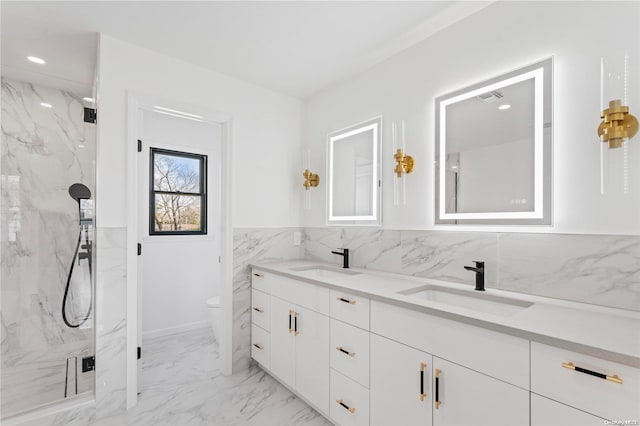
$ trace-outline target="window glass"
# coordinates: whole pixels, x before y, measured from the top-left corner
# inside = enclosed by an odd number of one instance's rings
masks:
[[[150,204],[149,231],[150,235],[169,235],[206,234],[206,156],[202,155],[151,148],[150,195]]]

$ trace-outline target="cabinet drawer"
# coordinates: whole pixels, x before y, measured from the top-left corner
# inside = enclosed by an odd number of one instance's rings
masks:
[[[640,420],[640,369],[635,368],[535,342],[531,342],[531,390],[536,393],[604,418],[612,420],[622,420],[629,419]],[[587,372],[593,372],[613,379],[616,374],[622,383],[591,375]],[[574,365],[575,369],[562,367]]]
[[[251,357],[254,359],[266,368],[270,368],[270,334],[266,331],[256,325],[252,325],[251,334]]]
[[[267,331],[270,331],[270,295],[254,289],[252,290],[251,313],[252,323]]]
[[[346,292],[332,290],[330,296],[330,316],[361,328],[365,330],[369,330],[369,310],[370,304],[368,298],[354,295]]]
[[[329,304],[330,290],[321,286],[291,279],[277,275],[271,274],[268,279],[270,294],[279,298],[311,310],[329,316]]]
[[[529,386],[529,341],[524,339],[466,324],[376,301],[371,301],[371,331],[420,350],[448,360],[528,390]]]
[[[601,426],[605,424],[603,419],[549,399],[539,396],[535,394],[531,394],[531,426]]]
[[[331,369],[330,384],[331,389],[330,396],[330,418],[337,424],[341,426],[369,426],[369,391],[354,381],[348,378],[335,370]]]
[[[270,294],[270,289],[272,282],[273,278],[272,274],[262,271],[258,269],[252,269],[251,277],[252,285],[252,289],[256,289],[268,294]]]
[[[369,387],[369,364],[370,360],[369,349],[369,332],[344,323],[335,319],[331,319],[331,367],[357,382],[367,388]]]

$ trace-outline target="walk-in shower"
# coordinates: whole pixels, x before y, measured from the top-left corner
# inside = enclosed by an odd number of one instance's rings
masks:
[[[1,207],[1,366],[0,396],[2,420],[82,395],[92,395],[94,391],[94,275],[93,271],[94,241],[95,153],[95,125],[83,122],[83,101],[79,96],[66,92],[2,78]]]

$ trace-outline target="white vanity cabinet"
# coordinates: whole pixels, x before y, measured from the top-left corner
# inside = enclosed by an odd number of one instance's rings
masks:
[[[328,317],[288,301],[272,296],[271,301],[271,371],[280,379],[296,391],[305,399],[324,413],[328,413],[329,381],[329,348],[330,323]]]
[[[330,307],[331,323],[331,350],[330,419],[341,426],[368,426],[370,422],[370,395],[369,391],[370,383],[370,334],[368,330],[369,326],[369,299],[364,297],[344,292],[332,290]]]
[[[512,385],[394,341],[372,334],[371,343],[371,426],[382,426],[398,424],[412,426],[509,425],[520,425],[524,426],[529,424],[529,392]]]
[[[375,334],[371,334],[371,355],[370,426],[402,425],[407,426],[430,426],[432,422],[432,370],[433,364],[431,355]]]
[[[498,426],[524,426],[529,425],[529,392],[489,376],[477,372],[434,356],[433,361],[434,388],[432,393],[434,406],[433,417],[433,426],[487,425]]]
[[[536,342],[531,342],[531,388],[532,392],[594,415],[614,421],[627,420],[640,421],[640,369]]]
[[[317,409],[328,415],[329,411],[329,369],[330,321],[327,315],[329,308],[329,290],[321,287],[258,271],[254,275],[253,282],[259,282],[259,288],[270,292],[269,302],[262,301],[260,306],[269,306],[269,363],[260,362],[267,356],[252,346],[252,356],[279,379]],[[256,318],[258,322],[263,322],[262,312],[252,312],[252,320],[255,328]]]
[[[270,368],[270,335],[269,331],[270,327],[270,296],[266,293],[256,289],[252,289],[251,310],[252,315],[251,338],[251,354],[253,358],[266,368]]]
[[[476,323],[470,318],[449,318],[447,312],[432,315],[392,298],[378,300],[366,298],[366,292],[345,291],[334,285],[331,290],[325,286],[257,270],[253,272],[252,305],[252,357],[279,380],[339,426],[463,426],[467,425],[552,426],[578,426],[601,425],[607,422],[640,420],[640,369],[533,341],[492,329],[492,323]]]
[[[516,337],[418,311],[373,300],[371,304],[371,328],[372,332],[472,369],[527,390],[529,389],[529,340]]]

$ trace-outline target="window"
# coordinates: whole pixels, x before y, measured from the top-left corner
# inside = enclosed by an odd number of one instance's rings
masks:
[[[207,211],[206,184],[207,156],[155,148],[151,148],[150,155],[150,166],[149,235],[203,235],[207,233],[206,223]]]

